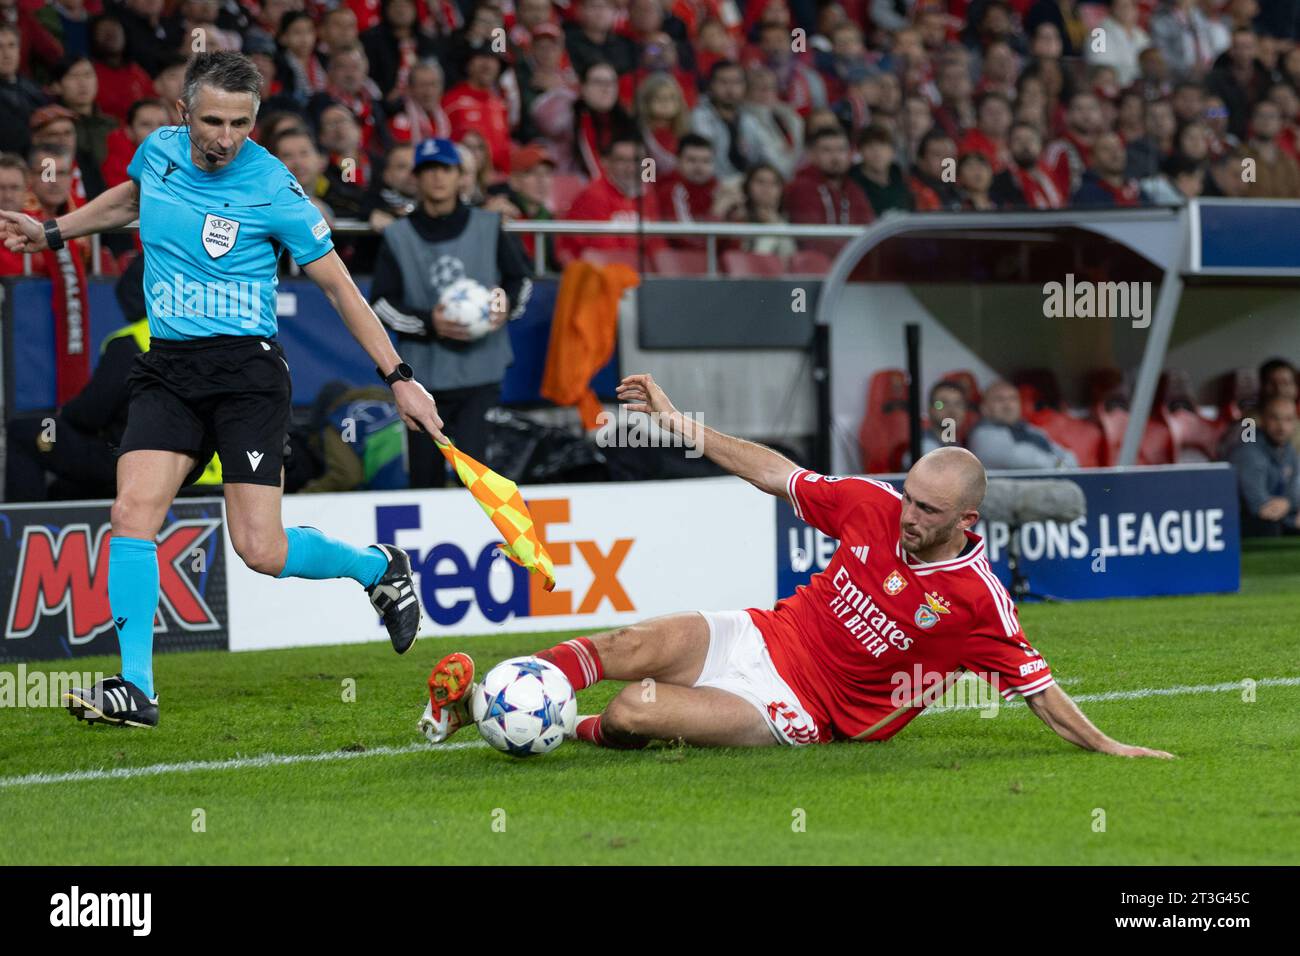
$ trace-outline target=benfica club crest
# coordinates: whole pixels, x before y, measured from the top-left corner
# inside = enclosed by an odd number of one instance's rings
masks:
[[[202,243],[205,250],[212,258],[216,259],[223,256],[233,248],[240,226],[238,221],[213,215],[206,214],[202,229]]]
[[[950,606],[948,600],[934,592],[924,594],[925,602],[919,606],[914,616],[914,621],[917,626],[924,629],[929,629],[939,622],[940,616],[950,613]]]
[[[896,595],[906,587],[907,583],[906,579],[896,570],[893,570],[883,582],[883,588],[888,595]]]

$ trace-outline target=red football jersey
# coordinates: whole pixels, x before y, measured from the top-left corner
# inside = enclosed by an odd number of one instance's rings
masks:
[[[816,722],[822,742],[837,738],[888,739],[933,703],[962,670],[974,671],[1007,698],[1041,692],[1054,683],[1049,666],[1022,633],[1014,603],[989,566],[982,537],[966,530],[968,545],[959,556],[942,562],[918,563],[900,544],[901,495],[888,483],[865,478],[836,478],[797,469],[786,486],[797,517],[840,541],[829,565],[772,610],[748,610],[767,643],[775,667]]]

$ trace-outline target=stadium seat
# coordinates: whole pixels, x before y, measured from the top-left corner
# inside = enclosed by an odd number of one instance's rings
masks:
[[[1162,405],[1157,408],[1160,418],[1171,434],[1173,462],[1213,461],[1217,459],[1219,444],[1228,423],[1224,418],[1212,420],[1203,417],[1194,409]]]
[[[1085,375],[1085,386],[1086,400],[1090,407],[1101,401],[1111,408],[1127,408],[1130,396],[1129,389],[1122,371],[1115,368],[1090,369]]]
[[[651,257],[654,272],[660,275],[674,277],[707,275],[708,271],[707,251],[703,250],[687,249],[659,248],[653,252]]]
[[[1021,389],[1022,405],[1027,398],[1026,387],[1031,390],[1028,396],[1033,402],[1033,409],[1048,408],[1059,409],[1061,405],[1061,392],[1055,372],[1047,368],[1031,368],[1019,371],[1010,378],[1011,382]]]
[[[1165,369],[1161,374],[1158,381],[1155,400],[1157,405],[1178,408],[1197,408],[1197,403],[1195,391],[1189,372],[1184,369]]]
[[[788,272],[793,275],[802,275],[823,276],[828,272],[831,266],[831,259],[819,251],[813,250],[801,250],[791,255],[788,264]]]
[[[639,254],[636,250],[628,249],[607,249],[585,248],[580,256],[583,260],[599,266],[614,264],[622,264],[639,271],[641,267]]]
[[[575,174],[555,174],[552,181],[551,199],[550,207],[556,218],[560,219],[564,218],[577,195],[586,187],[587,181],[585,177]]]
[[[1074,453],[1080,467],[1098,467],[1105,462],[1106,450],[1103,431],[1097,423],[1075,417],[1057,409],[1036,409],[1026,417],[1027,421],[1044,431],[1053,441]]]
[[[1218,419],[1225,422],[1241,420],[1245,411],[1251,408],[1257,400],[1259,388],[1257,370],[1243,367],[1228,371],[1218,381],[1216,402],[1219,409]]]
[[[1118,465],[1123,438],[1129,419],[1128,409],[1117,407],[1107,407],[1107,403],[1098,401],[1092,408],[1092,418],[1101,427],[1104,437],[1103,449],[1105,454],[1104,465]],[[1148,422],[1139,445],[1137,464],[1146,465],[1169,464],[1174,461],[1170,428],[1155,414]]]
[[[903,453],[908,449],[910,438],[908,414],[908,386],[906,373],[900,369],[882,369],[874,374],[869,382],[866,407],[859,435],[863,472],[868,473],[886,473],[901,470]]]
[[[757,278],[762,277],[780,277],[786,274],[786,266],[781,256],[773,254],[748,253],[738,250],[726,250],[721,257],[722,272],[730,276]]]

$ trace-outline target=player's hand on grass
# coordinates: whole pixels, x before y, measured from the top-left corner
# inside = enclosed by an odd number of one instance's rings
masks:
[[[32,217],[20,212],[0,210],[0,231],[5,247],[12,253],[37,253],[45,250],[47,246],[42,224]]]
[[[448,318],[442,305],[438,304],[433,310],[432,316],[434,332],[440,337],[452,339],[465,342],[472,341],[473,337],[464,325]]]
[[[657,385],[650,374],[639,373],[626,376],[616,388],[616,397],[627,405],[628,411],[670,416],[675,416],[677,411],[662,388]]]
[[[435,401],[422,384],[416,381],[398,381],[393,384],[392,389],[399,414],[409,428],[421,430],[431,435],[436,442],[444,445],[447,441],[441,430],[443,422],[438,414]]]

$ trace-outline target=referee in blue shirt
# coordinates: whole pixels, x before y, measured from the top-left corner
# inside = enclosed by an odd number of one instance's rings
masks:
[[[290,407],[290,373],[276,338],[277,261],[285,248],[327,296],[388,385],[405,425],[443,440],[435,401],[412,376],[334,250],[328,225],[284,165],[248,137],[257,116],[262,78],[250,60],[234,52],[196,55],[187,69],[179,110],[184,124],[157,129],[137,149],[126,180],[78,210],[42,223],[18,213],[0,212],[5,245],[15,253],[61,248],[65,240],[125,226],[138,218],[145,263],[144,287],[152,345],[136,360],[126,430],[120,445],[109,560],[109,597],[122,655],[122,673],[65,695],[69,710],[80,719],[132,726],[156,726],[159,712],[152,671],[153,622],[160,594],[155,538],[180,487],[196,479],[215,450],[222,460],[229,536],[236,553],[254,571],[278,577],[351,578],[364,586],[398,653],[405,652],[416,637],[421,617],[407,553],[386,544],[361,548],[327,537],[314,528],[281,526],[282,459]]]

